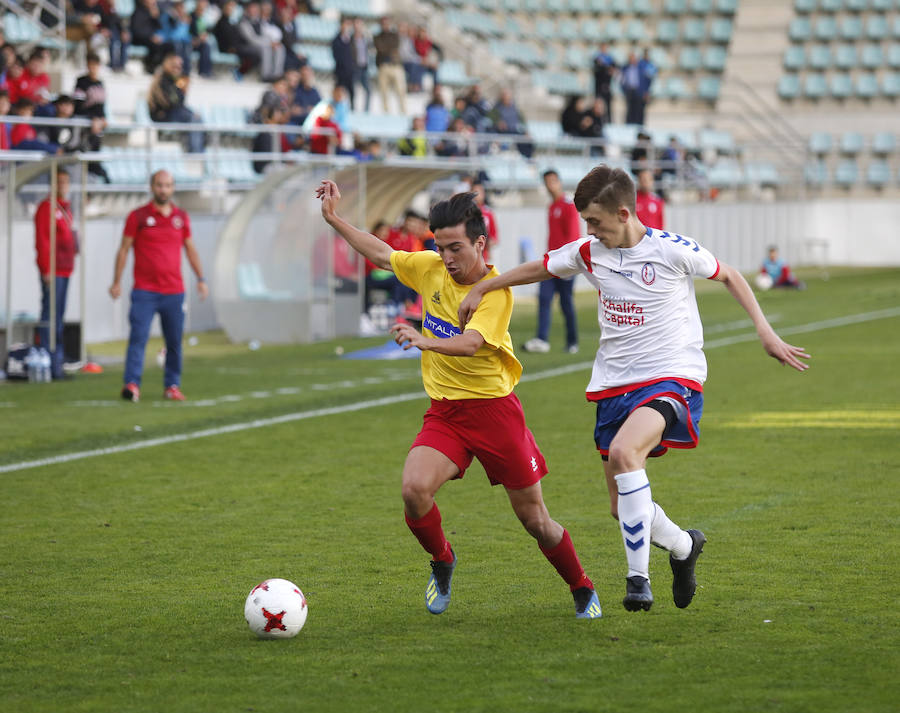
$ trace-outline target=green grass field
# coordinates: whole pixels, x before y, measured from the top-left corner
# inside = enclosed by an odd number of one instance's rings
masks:
[[[450,610],[435,618],[422,606],[428,559],[404,525],[399,487],[401,465],[426,407],[426,398],[281,422],[142,449],[0,472],[0,708],[4,711],[706,711],[896,711],[898,697],[898,434],[900,430],[900,270],[850,270],[810,279],[806,293],[765,292],[760,299],[777,328],[813,354],[812,368],[802,375],[767,358],[756,341],[736,341],[750,330],[740,309],[719,285],[699,285],[710,364],[700,448],[652,460],[648,467],[655,497],[681,526],[702,528],[710,539],[697,567],[700,586],[692,607],[680,611],[671,603],[667,556],[654,550],[650,563],[656,603],[649,613],[629,614],[622,608],[624,556],[591,437],[594,413],[582,396],[598,328],[592,295],[579,297],[582,354],[520,355],[529,378],[516,389],[551,471],[543,486],[550,513],[569,529],[605,610],[601,621],[576,621],[567,588],[516,520],[501,489],[490,489],[478,464],[438,495],[446,529],[459,557]],[[118,401],[122,367],[52,385],[0,385],[0,466],[419,392],[418,360],[362,362],[337,359],[335,342],[302,347],[228,345],[220,335],[199,334],[199,344],[186,349],[183,405],[162,402],[161,371],[149,360],[141,404]],[[243,599],[256,583],[271,576],[293,579],[307,594],[311,614],[296,640],[259,641],[243,622]],[[535,306],[519,304],[511,328],[516,345],[532,335]],[[384,340],[341,340],[347,351]],[[548,370],[574,364],[584,368],[551,377]],[[561,345],[561,317],[555,314],[553,343]],[[121,344],[96,348],[121,354]]]

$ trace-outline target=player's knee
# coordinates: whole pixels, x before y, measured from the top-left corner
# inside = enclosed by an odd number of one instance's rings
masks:
[[[548,516],[538,508],[533,508],[525,512],[517,513],[520,521],[528,533],[533,537],[539,540],[545,539],[549,532],[552,522]]]
[[[625,443],[620,443],[614,440],[609,449],[609,463],[617,472],[629,472],[640,469],[643,465],[643,459],[639,451],[629,444]]]
[[[433,499],[433,495],[423,483],[412,480],[410,481],[404,481],[401,488],[401,496],[405,505],[413,511],[418,510],[425,505],[430,503]]]

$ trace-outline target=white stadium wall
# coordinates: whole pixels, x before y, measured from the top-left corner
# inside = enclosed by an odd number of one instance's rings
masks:
[[[822,201],[787,203],[710,203],[666,207],[666,220],[672,230],[694,238],[713,251],[722,260],[748,273],[757,270],[769,243],[779,245],[785,258],[794,265],[900,266],[900,204],[889,201]],[[102,218],[87,222],[86,259],[79,259],[70,289],[66,318],[75,321],[80,318],[78,291],[79,270],[87,269],[87,310],[86,339],[87,343],[127,338],[131,263],[127,268],[123,286],[126,296],[114,302],[106,293],[111,281],[114,256],[120,240],[124,219]],[[501,242],[493,257],[501,270],[509,269],[524,259],[540,258],[546,247],[546,206],[495,209]],[[33,223],[17,220],[13,233],[13,313],[38,313],[40,297],[34,254]],[[218,236],[226,220],[222,216],[192,216],[193,234],[207,273],[211,272]],[[195,331],[214,329],[220,326],[211,300],[201,304],[196,296],[192,274],[185,261],[184,268],[188,292],[188,329]],[[0,251],[0,275],[6,275],[6,244]],[[520,297],[533,294],[536,288],[529,286],[515,289]],[[587,282],[581,282],[580,288],[588,289]]]

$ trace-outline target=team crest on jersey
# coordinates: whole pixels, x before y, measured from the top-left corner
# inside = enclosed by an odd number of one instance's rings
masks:
[[[655,269],[652,264],[648,262],[643,265],[641,272],[641,278],[644,283],[649,286],[653,284],[656,278]]]
[[[175,216],[172,221],[173,227],[176,229],[181,229],[183,226],[183,220],[179,217],[181,216]]]
[[[155,225],[156,223],[155,219],[153,216],[149,216],[146,220],[146,225],[151,227]]]
[[[435,291],[431,298],[432,302],[436,304],[440,304],[441,300],[440,299],[440,295],[439,291]]]

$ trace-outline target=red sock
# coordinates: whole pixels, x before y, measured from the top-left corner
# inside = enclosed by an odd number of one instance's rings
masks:
[[[581,565],[568,531],[564,530],[563,536],[560,542],[552,548],[548,549],[541,547],[541,551],[568,585],[572,591],[582,587],[588,587],[593,589],[593,583],[586,575]]]
[[[405,514],[406,522],[409,528],[416,537],[424,549],[431,555],[433,560],[438,561],[452,562],[453,558],[449,542],[445,538],[441,525],[441,515],[435,502],[430,511],[424,516],[418,519],[412,519]]]

